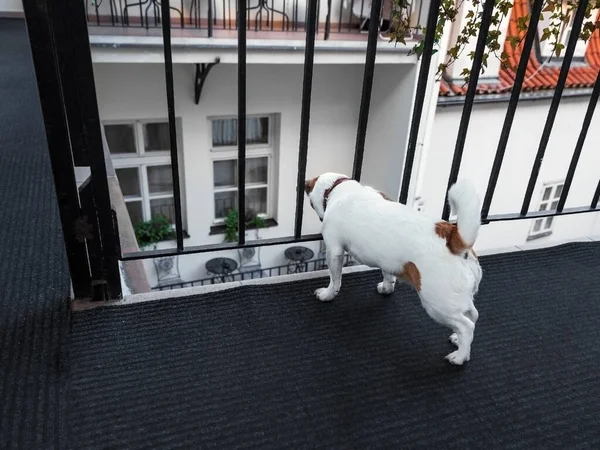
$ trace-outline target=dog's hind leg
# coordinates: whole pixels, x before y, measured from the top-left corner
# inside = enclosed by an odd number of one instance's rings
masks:
[[[333,248],[328,246],[326,252],[326,258],[330,273],[330,285],[326,288],[316,289],[315,294],[320,301],[332,301],[338,293],[341,287],[343,263],[343,259],[344,253],[342,249]]]
[[[467,317],[461,313],[456,313],[455,315],[445,318],[444,323],[453,329],[455,333],[450,338],[452,342],[454,336],[456,335],[456,345],[459,346],[457,350],[447,355],[446,358],[450,363],[457,365],[461,365],[465,362],[470,360],[470,356],[471,344],[473,339],[475,324]]]
[[[378,293],[384,295],[388,295],[394,292],[396,283],[396,276],[383,272],[383,281],[377,285],[377,289]]]
[[[479,315],[478,311],[477,310],[473,304],[471,304],[470,308],[466,311],[464,313],[465,316],[475,325],[478,319]],[[451,343],[457,346],[458,346],[458,337],[457,333],[453,333],[450,337],[449,339]]]

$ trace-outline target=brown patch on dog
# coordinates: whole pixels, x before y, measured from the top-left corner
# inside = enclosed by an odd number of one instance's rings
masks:
[[[446,245],[450,252],[456,255],[460,254],[470,247],[465,243],[460,234],[458,228],[456,224],[451,224],[444,221],[440,221],[435,224],[435,231],[438,236],[446,240]]]
[[[305,181],[305,190],[306,194],[310,194],[313,190],[317,182],[319,177],[317,175],[317,177]]]
[[[413,262],[408,262],[404,264],[402,272],[397,276],[410,283],[414,287],[417,292],[420,292],[421,288],[421,276],[420,272],[417,267]]]

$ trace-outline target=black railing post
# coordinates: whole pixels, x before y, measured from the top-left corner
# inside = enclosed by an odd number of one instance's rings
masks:
[[[80,209],[66,116],[63,105],[59,72],[59,62],[54,50],[54,40],[49,12],[46,3],[34,0],[24,0],[23,5],[42,110],[55,189],[73,290],[76,298],[90,297],[91,279],[85,242],[82,235],[76,232],[79,226],[84,224],[80,216]]]
[[[247,51],[246,34],[246,17],[247,15],[246,0],[238,0],[238,60],[238,162],[238,245],[245,245],[245,187],[246,131],[246,55]]]
[[[584,144],[600,94],[600,70],[597,75],[597,76],[587,110],[573,155],[570,164],[562,191],[557,208],[557,212],[562,212],[564,208],[574,176]]]
[[[599,206],[600,196],[600,179],[599,179],[590,207],[592,209],[597,209],[600,205]]]
[[[353,179],[360,181],[364,154],[368,120],[374,75],[377,46],[382,0],[372,0],[371,7],[367,48],[362,91],[355,150],[353,169]]]
[[[521,215],[523,216],[527,214],[540,171],[542,162],[549,140],[568,75],[573,56],[585,16],[588,0],[581,0],[576,11],[563,61],[546,121],[536,156],[534,162],[525,195],[521,209]]]
[[[510,133],[515,115],[527,69],[530,55],[534,41],[538,34],[538,27],[539,19],[544,1],[542,0],[535,0],[531,11],[530,20],[514,82],[512,89],[508,107],[500,137],[487,188],[482,207],[481,216],[484,222],[488,215],[501,168]]]
[[[330,33],[331,29],[331,18],[332,0],[327,0],[327,12],[326,19],[324,36],[324,40],[328,40],[329,38]]]
[[[476,94],[478,81],[481,70],[484,53],[494,8],[494,0],[486,0],[483,10],[477,42],[466,95],[458,131],[457,141],[455,147],[453,159],[447,185],[442,220],[448,220],[450,213],[450,206],[448,202],[448,191],[452,185],[456,182],[460,168],[463,153],[474,100]]]
[[[174,97],[174,82],[171,39],[170,0],[161,0],[161,8],[163,41],[165,64],[165,78],[169,127],[170,149],[173,189],[175,212],[175,226],[177,247],[178,251],[183,251],[183,229],[181,199],[181,193],[179,173],[179,163],[177,139]]]
[[[56,13],[67,19],[61,26],[69,27],[71,51],[68,50],[68,44],[55,47],[65,64],[67,58],[73,57],[76,61],[75,67],[77,83],[73,86],[68,86],[63,79],[63,90],[76,89],[78,101],[77,109],[82,118],[84,142],[83,143],[89,156],[91,175],[91,183],[94,205],[97,215],[100,242],[102,246],[101,274],[93,274],[92,284],[100,287],[104,299],[116,299],[122,296],[119,265],[120,251],[119,237],[114,218],[108,186],[106,163],[99,116],[89,38],[84,6],[80,0],[53,0],[50,8],[57,8]],[[69,122],[70,133],[74,127]],[[61,54],[64,47],[65,55]]]
[[[213,2],[212,0],[208,0],[208,38],[213,37]]]
[[[399,202],[403,204],[407,203],[417,142],[423,109],[424,101],[428,82],[431,63],[432,53],[441,0],[432,0],[430,4],[422,54],[417,84],[415,101],[412,116],[408,142],[405,159]]]
[[[309,133],[312,87],[315,40],[317,16],[317,0],[309,0],[308,23],[306,34],[306,40],[303,83],[299,149],[297,181],[295,224],[295,230],[294,235],[296,239],[300,238],[302,230],[304,199],[304,184],[306,176],[307,158]]]

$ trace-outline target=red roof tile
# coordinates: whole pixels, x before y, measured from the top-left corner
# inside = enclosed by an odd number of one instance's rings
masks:
[[[593,87],[600,65],[600,33],[595,31],[588,42],[585,57],[586,65],[573,67],[570,69],[565,88]],[[541,66],[534,49],[530,56],[522,91],[528,92],[547,89],[555,89],[558,79],[560,67]],[[490,94],[507,93],[511,91],[515,74],[513,70],[506,68],[501,68],[499,72],[499,82],[494,84],[479,84],[477,94],[481,95]],[[522,37],[525,33],[517,31],[517,19],[526,15],[529,11],[528,0],[515,0],[507,32],[507,36],[517,36]],[[443,79],[440,84],[440,96],[460,96],[466,94],[467,86],[460,81],[455,83]],[[507,40],[504,45],[504,49],[509,57],[509,61],[512,66],[517,66],[522,52],[523,41],[514,50]]]

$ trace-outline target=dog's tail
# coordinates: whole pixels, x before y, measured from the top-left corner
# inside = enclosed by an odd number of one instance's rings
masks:
[[[480,208],[480,201],[475,189],[471,182],[467,180],[463,180],[451,186],[448,195],[450,205],[457,216],[457,223],[458,231],[464,243],[469,247],[473,246],[476,240],[481,225]]]

